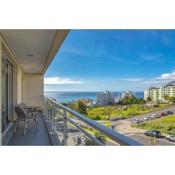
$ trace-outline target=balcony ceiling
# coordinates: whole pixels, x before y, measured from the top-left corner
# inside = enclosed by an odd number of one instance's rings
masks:
[[[21,66],[22,70],[26,73],[43,73],[48,66],[48,65],[53,58],[58,48],[60,47],[66,36],[68,31],[64,30],[0,30],[0,31],[3,36],[3,37],[13,53],[16,58],[17,63]],[[54,47],[54,53],[52,53],[52,55],[49,55],[52,50],[53,47]],[[55,42],[55,38],[57,38],[57,42]],[[57,47],[53,46],[53,45],[57,44]],[[52,56],[52,58],[48,58],[51,57]],[[47,60],[49,59],[50,61]]]

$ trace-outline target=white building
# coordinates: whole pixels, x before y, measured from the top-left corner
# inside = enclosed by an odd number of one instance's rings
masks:
[[[166,85],[163,87],[152,87],[148,89],[147,88],[144,92],[144,98],[146,101],[149,97],[152,101],[160,101],[165,102],[166,100],[166,96],[171,97],[175,97],[175,81],[172,81],[170,82]]]
[[[126,98],[135,97],[135,94],[130,91],[126,91],[116,97],[115,98],[115,103],[117,103],[121,101],[122,101],[122,99]]]
[[[115,98],[114,94],[110,93],[112,92],[107,91],[105,92],[97,93],[97,105],[106,105],[115,103]]]
[[[135,96],[131,91],[127,91],[123,93],[122,92],[121,99],[130,97],[134,97]]]

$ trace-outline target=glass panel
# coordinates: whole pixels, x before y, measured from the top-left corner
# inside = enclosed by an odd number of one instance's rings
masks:
[[[64,136],[64,123],[63,114],[63,110],[61,109],[56,109],[54,106],[53,111],[54,111],[53,116],[53,129],[57,134],[58,138],[63,145],[64,142],[63,140]]]
[[[6,95],[6,64],[3,58],[2,60],[2,131],[4,131],[6,127],[6,114],[7,116],[6,112],[7,114],[6,109],[7,100]]]
[[[12,119],[13,115],[13,69],[12,65],[7,61],[8,60],[2,59],[2,131],[4,131]]]
[[[7,120],[9,120],[6,122],[12,121],[13,117],[13,69],[11,64],[8,64],[8,116]]]

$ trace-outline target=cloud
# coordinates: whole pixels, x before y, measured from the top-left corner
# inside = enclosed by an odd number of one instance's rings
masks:
[[[164,73],[157,77],[147,78],[148,79],[135,77],[131,78],[124,78],[120,80],[129,81],[127,82],[137,83],[137,86],[142,86],[142,87],[146,86],[144,87],[149,86],[147,87],[154,86],[160,86],[164,85],[170,81],[175,80],[175,71],[173,71],[169,73]],[[134,85],[136,84],[132,84]]]
[[[146,80],[139,83],[141,84],[145,84],[146,86],[146,84],[153,85],[158,85],[163,84],[169,82],[169,80],[160,80],[152,79],[148,79],[150,80]]]
[[[65,48],[61,51],[63,52],[71,54],[74,54],[84,56],[89,55],[88,51],[81,49],[75,48],[71,47],[73,48]]]
[[[125,78],[120,80],[123,80],[131,82],[139,82],[143,80],[143,78]]]
[[[160,77],[156,77],[157,80],[174,80],[175,78],[175,71],[174,71],[170,73],[165,73],[160,75]]]
[[[100,60],[103,60],[103,58],[107,59],[108,58],[114,61],[123,63],[134,64],[138,64],[134,61],[132,61],[125,58],[120,57],[117,55],[113,53],[112,54],[110,50],[109,50],[103,46],[99,46],[98,49],[94,50],[94,49],[90,47],[85,49],[73,48],[74,47],[70,48],[64,48],[62,51],[62,52],[75,55],[82,56],[82,58],[87,58],[87,57],[92,59],[97,58],[99,58],[100,62],[104,62]]]
[[[125,63],[130,64],[136,64],[136,62],[134,61],[130,61],[124,58],[119,57],[111,55],[108,54],[108,57],[113,60],[117,62]]]
[[[162,58],[163,54],[162,53],[158,53],[158,54],[144,55],[140,57],[145,60],[151,60],[149,61],[153,60],[151,61],[156,60],[160,60]]]
[[[143,81],[140,81],[139,84],[142,85],[156,86],[163,85],[167,83],[172,80],[175,80],[175,71],[173,71],[169,73],[164,73],[159,76],[160,77],[156,77],[149,79],[147,79]]]
[[[159,77],[155,77],[146,79],[142,78],[128,78],[120,79],[126,81],[133,83],[136,83],[138,85],[136,86],[145,87],[156,86],[160,86],[164,85],[170,81],[173,80],[175,80],[175,71],[174,71],[170,73],[165,73],[160,75]],[[136,84],[132,84],[134,85]]]
[[[46,77],[48,78],[44,78],[44,84],[80,84],[84,82],[81,81],[73,80],[68,78],[54,77]]]

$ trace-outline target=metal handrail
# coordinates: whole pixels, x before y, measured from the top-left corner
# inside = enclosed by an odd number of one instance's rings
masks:
[[[68,118],[68,120],[82,132],[89,138],[94,141],[97,145],[104,145],[104,144],[90,134],[90,133],[83,129],[72,120],[73,119]]]
[[[138,146],[143,145],[138,142],[122,134],[104,126],[105,125],[100,124],[97,122],[77,112],[61,104],[56,101],[53,100],[46,97],[44,97],[44,99],[52,104],[54,104],[55,107],[60,109],[61,108],[66,111],[73,115],[90,126],[106,136],[107,136],[114,141],[121,145],[127,145]],[[73,124],[79,129],[81,129],[77,127],[75,122],[68,120]],[[96,142],[96,140],[92,140],[95,142]],[[98,142],[97,144],[99,144]]]

